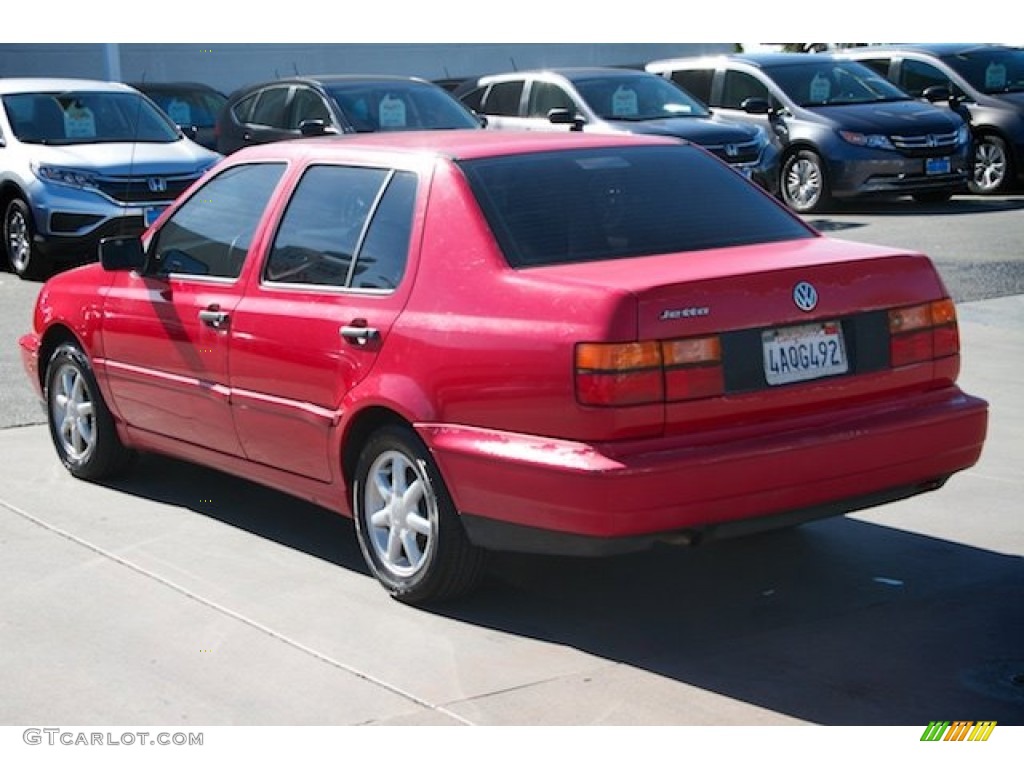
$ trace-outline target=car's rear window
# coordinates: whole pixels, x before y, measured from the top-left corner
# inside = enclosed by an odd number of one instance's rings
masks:
[[[460,161],[462,167],[503,252],[512,267],[527,267],[699,250],[814,237],[813,231],[725,164],[697,148],[680,144],[676,146],[620,147],[537,153]]]

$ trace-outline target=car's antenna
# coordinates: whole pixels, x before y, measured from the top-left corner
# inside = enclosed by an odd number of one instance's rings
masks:
[[[518,68],[516,64],[515,60],[513,56],[509,56],[510,60],[513,70],[514,71],[518,71]]]

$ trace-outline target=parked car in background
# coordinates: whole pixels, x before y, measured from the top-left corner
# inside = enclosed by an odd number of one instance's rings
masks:
[[[22,278],[46,276],[57,264],[95,259],[98,241],[105,236],[142,232],[181,193],[221,157],[187,139],[168,117],[136,90],[124,84],[89,80],[28,78],[0,80],[0,210],[3,216],[3,252],[13,271]]]
[[[139,82],[130,84],[154,101],[183,131],[187,136],[208,149],[216,150],[216,137],[215,132],[216,118],[227,99],[226,95],[206,84],[189,82]]]
[[[642,71],[612,68],[563,68],[487,75],[465,82],[453,94],[477,114],[485,118],[487,127],[500,130],[575,131],[664,135],[686,139],[700,145],[770,191],[777,189],[778,153],[763,128],[724,120],[712,115],[704,104],[677,86]]]
[[[995,194],[1005,192],[1024,177],[1024,50],[998,45],[952,44],[922,44],[894,46],[872,46],[847,50],[843,55],[868,66],[914,96],[939,103],[953,97],[953,106],[967,114],[974,134],[975,147],[974,166],[969,188],[979,194]]]
[[[334,75],[330,76],[287,78],[245,87],[232,93],[220,113],[217,121],[218,151],[227,154],[246,146],[315,135],[432,129],[480,128],[479,122],[441,87],[418,78],[389,76]]]
[[[143,237],[104,240],[100,263],[55,276],[41,289],[31,331],[19,340],[29,379],[44,399],[56,454],[73,476],[95,480],[124,469],[133,449],[164,453],[232,472],[354,516],[356,534],[369,569],[393,597],[415,603],[451,598],[477,586],[487,550],[599,555],[792,525],[930,491],[978,459],[985,436],[988,405],[957,388],[960,353],[955,306],[928,257],[906,250],[829,240],[701,148],[669,137],[464,130],[390,133],[274,143],[235,152],[188,192]]]
[[[723,116],[761,126],[771,132],[783,150],[779,188],[782,199],[796,211],[806,213],[826,207],[831,199],[880,194],[908,194],[923,202],[941,201],[966,188],[970,169],[970,133],[964,120],[952,112],[914,99],[863,64],[829,55],[772,53],[689,58],[651,62],[646,69],[670,79],[698,96]]]

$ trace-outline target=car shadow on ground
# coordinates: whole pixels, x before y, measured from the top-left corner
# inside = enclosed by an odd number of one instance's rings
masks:
[[[668,549],[612,558],[588,559],[493,554],[484,587],[470,598],[430,608],[431,613],[491,630],[575,648],[586,653],[806,721],[839,725],[927,725],[930,720],[994,720],[1003,725],[1024,725],[1024,568],[1023,559],[850,518],[834,518],[790,530],[687,549]],[[322,508],[215,471],[166,458],[143,456],[128,477],[108,485],[120,491],[179,506],[366,576],[351,522]],[[196,501],[196,495],[217,497],[215,510]]]
[[[870,197],[845,200],[835,200],[821,213],[840,215],[905,216],[933,215],[938,216],[967,215],[1018,210],[1024,209],[1024,194],[1010,194],[1012,195],[986,196],[958,195],[945,202],[918,202],[909,197]],[[805,219],[813,226],[820,228],[832,220],[819,218],[819,213],[805,215]]]

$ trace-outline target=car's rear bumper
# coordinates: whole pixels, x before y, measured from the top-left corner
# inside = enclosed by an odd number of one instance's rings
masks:
[[[952,474],[974,465],[980,455],[987,427],[987,403],[951,388],[902,397],[897,402],[863,405],[801,419],[627,444],[588,444],[450,425],[417,425],[432,450],[473,541],[490,549],[575,554],[605,554],[647,547],[658,541],[684,542],[709,535],[758,530],[851,511],[937,488]]]

